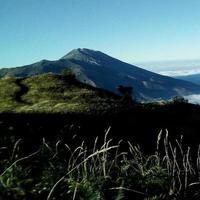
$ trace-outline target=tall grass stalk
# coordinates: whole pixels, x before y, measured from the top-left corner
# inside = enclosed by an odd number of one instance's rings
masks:
[[[44,167],[41,178],[35,178],[33,186],[32,193],[39,195],[44,194],[43,199],[51,200],[56,198],[61,199],[60,195],[65,195],[65,199],[110,200],[119,200],[132,198],[149,200],[156,199],[189,199],[188,194],[192,200],[195,196],[200,197],[200,189],[198,189],[200,185],[200,145],[198,149],[195,160],[191,157],[191,151],[190,147],[184,147],[183,142],[183,137],[170,142],[168,130],[164,130],[159,132],[157,139],[154,153],[147,155],[143,153],[140,146],[129,141],[120,141],[115,145],[113,139],[108,138],[111,127],[106,130],[103,140],[103,144],[100,144],[98,136],[94,141],[94,146],[88,147],[84,141],[79,146],[74,148],[60,140],[54,143],[56,144],[51,144],[44,139],[43,140],[40,150],[18,159],[18,148],[22,140],[17,140],[13,146],[9,159],[10,164],[3,169],[0,175],[0,179],[4,189],[14,193],[15,189],[16,179],[14,179],[12,185],[6,183],[7,179],[14,174],[15,167],[20,166],[23,160],[26,164],[34,158],[37,164],[38,157],[43,156],[47,159],[45,163],[41,163]],[[5,145],[0,151],[5,151]],[[20,189],[24,192],[26,189]]]

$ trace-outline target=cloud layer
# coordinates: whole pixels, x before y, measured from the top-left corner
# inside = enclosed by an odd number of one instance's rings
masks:
[[[157,73],[167,76],[173,76],[171,77],[180,76],[185,76],[194,74],[198,74],[200,73],[200,69],[184,69],[182,70],[172,70],[160,71]]]
[[[199,94],[196,94],[192,95],[184,96],[185,99],[188,99],[190,103],[196,104],[200,104],[200,95]]]

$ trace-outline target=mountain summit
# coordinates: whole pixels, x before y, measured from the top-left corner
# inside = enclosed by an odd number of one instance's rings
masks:
[[[60,59],[63,60],[68,60],[78,62],[86,62],[90,64],[102,65],[105,64],[105,65],[110,64],[114,64],[119,65],[119,63],[123,64],[125,63],[121,61],[106,54],[100,51],[97,51],[85,48],[79,48],[71,51]],[[111,67],[110,65],[109,67]],[[136,67],[135,65],[134,67]]]
[[[104,59],[102,58],[107,56],[108,55],[101,53],[103,52],[97,51],[96,51],[84,48],[77,48],[79,49],[75,49],[71,51],[60,59],[71,59],[83,61],[87,61],[91,59],[92,61],[95,58]]]
[[[96,51],[84,48],[79,48],[71,51],[67,54],[58,60],[54,61],[43,60],[39,62],[33,64],[20,67],[12,68],[5,68],[0,70],[0,78],[6,75],[10,75],[20,77],[26,77],[38,74],[41,74],[49,72],[56,73],[60,73],[64,70],[69,69],[74,72],[78,80],[96,87],[106,89],[116,93],[119,93],[117,89],[119,85],[128,86],[133,87],[133,96],[142,101],[156,100],[169,99],[175,96],[180,95],[185,96],[183,95],[200,94],[200,86],[193,83],[164,76],[151,72],[130,64],[124,62],[103,53],[99,51]]]

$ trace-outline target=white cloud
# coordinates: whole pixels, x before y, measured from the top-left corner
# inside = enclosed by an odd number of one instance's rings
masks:
[[[200,73],[200,69],[184,69],[182,70],[172,70],[160,71],[157,73],[167,76],[173,76],[171,77],[179,76],[183,76],[195,74],[199,74]]]
[[[140,67],[163,75],[170,76],[181,76],[195,74],[200,73],[200,60],[198,59],[194,60],[186,60],[164,61],[156,62],[136,63]]]
[[[192,95],[184,96],[185,99],[189,100],[190,103],[196,104],[200,104],[200,94],[196,94]]]

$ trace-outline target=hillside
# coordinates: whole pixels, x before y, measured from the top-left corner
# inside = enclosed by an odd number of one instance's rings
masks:
[[[12,68],[5,68],[0,70],[0,77],[7,75],[12,75],[18,77],[28,77],[34,75],[41,74],[49,72],[56,73],[60,73],[66,69],[71,69],[76,75],[77,79],[83,82],[96,87],[105,89],[113,92],[118,93],[117,88],[119,85],[130,86],[134,87],[133,95],[137,100],[142,101],[148,101],[164,99],[169,99],[175,96],[179,95],[186,96],[184,95],[199,94],[200,92],[200,86],[193,83],[164,76],[145,70],[133,65],[131,65],[109,56],[101,52],[87,49],[75,49],[70,52],[66,55],[62,57],[58,60],[54,61],[43,60],[34,64],[20,67]]]
[[[53,74],[45,74],[24,78],[14,78],[10,76],[7,76],[1,79],[0,80],[0,112],[22,112],[59,113],[86,113],[102,111],[109,112],[109,110],[114,108],[119,102],[119,97],[109,92],[94,88],[85,84],[78,82],[73,76],[67,75],[65,76]]]
[[[179,79],[192,82],[193,83],[200,85],[200,74],[192,74],[192,75],[178,76],[175,78]]]
[[[145,104],[135,103],[121,108],[129,108],[117,110],[121,106],[122,100],[118,96],[106,91],[78,82],[72,74],[62,75],[45,74],[24,78],[14,78],[8,76],[0,80],[0,112],[15,112],[13,113],[0,113],[0,128],[1,132],[0,143],[0,199],[24,200],[29,199],[37,200],[52,199],[74,199],[75,192],[77,198],[86,200],[99,199],[103,200],[132,199],[142,200],[147,199],[166,199],[199,200],[199,175],[199,149],[200,135],[200,106],[189,104],[182,99],[176,99],[172,102],[168,102]],[[189,186],[183,187],[186,180]],[[128,188],[127,192],[124,188]]]

